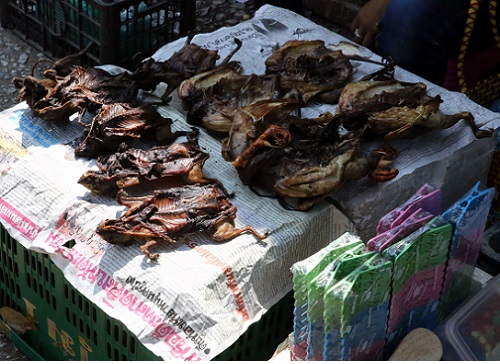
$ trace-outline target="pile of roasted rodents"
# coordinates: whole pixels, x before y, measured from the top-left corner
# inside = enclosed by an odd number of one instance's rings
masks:
[[[86,171],[78,182],[94,193],[110,195],[129,209],[118,218],[103,221],[96,232],[111,244],[140,243],[142,251],[153,260],[159,256],[149,252],[150,247],[163,242],[173,242],[184,234],[206,229],[215,241],[228,240],[245,232],[263,240],[269,231],[258,232],[250,226],[236,227],[234,221],[237,211],[230,201],[231,196],[219,180],[204,176],[203,167],[209,155],[198,146],[199,128],[220,139],[222,156],[235,167],[242,182],[258,195],[278,198],[284,208],[306,211],[321,201],[329,198],[348,181],[367,177],[379,182],[388,181],[399,173],[391,164],[397,152],[388,144],[388,140],[427,130],[448,128],[460,120],[468,121],[477,137],[491,137],[491,132],[477,127],[468,111],[446,116],[439,109],[441,98],[428,96],[425,83],[406,83],[393,78],[393,63],[380,64],[380,71],[354,82],[352,60],[341,51],[327,48],[322,40],[293,40],[275,48],[265,62],[265,75],[245,74],[240,63],[231,60],[242,44],[235,38],[234,50],[220,63],[218,52],[200,47],[189,36],[183,47],[165,61],[150,59],[138,61],[135,71],[112,74],[100,68],[78,66],[77,61],[86,51],[63,58],[51,65],[40,78],[30,76],[15,79],[20,101],[26,101],[35,116],[51,122],[67,123],[76,112],[83,132],[74,153],[77,158],[96,158],[99,169]],[[156,107],[169,102],[174,91],[177,95],[187,115],[187,122],[193,126],[191,130],[172,132],[172,120],[161,116]],[[310,102],[331,104],[334,111],[303,119],[300,111]],[[156,89],[161,82],[168,86],[157,105],[142,101],[139,95]],[[367,155],[361,155],[360,145],[367,140],[380,140],[380,146]],[[138,140],[148,140],[153,147],[146,149],[134,146]],[[91,122],[84,122],[86,112],[93,116]]]

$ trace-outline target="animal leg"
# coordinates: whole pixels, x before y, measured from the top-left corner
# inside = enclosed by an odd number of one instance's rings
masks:
[[[272,124],[240,155],[232,162],[233,166],[238,167],[245,168],[250,160],[255,154],[258,150],[264,147],[275,148],[283,148],[291,142],[292,138],[290,133],[288,129]]]
[[[221,63],[221,67],[223,65],[227,65],[230,60],[238,50],[242,47],[242,43],[240,39],[234,38],[234,42],[236,43],[237,47],[232,51],[230,53]]]
[[[483,126],[482,125],[478,125],[475,123],[473,115],[469,113],[464,114],[464,118],[469,124],[474,134],[478,139],[492,137],[493,135],[494,130],[492,129],[479,129]]]
[[[381,182],[388,181],[396,177],[400,173],[396,168],[392,167],[392,165],[396,152],[392,147],[387,145],[383,145],[372,152],[372,156],[378,159],[377,163],[373,171],[369,173],[369,178],[374,181]]]
[[[150,240],[140,247],[142,252],[150,259],[153,261],[155,261],[159,258],[159,254],[151,254],[148,249],[158,244],[160,242],[157,240]]]
[[[257,232],[254,228],[250,226],[246,226],[239,228],[235,228],[232,222],[228,221],[223,221],[215,226],[215,231],[212,235],[212,239],[216,241],[222,241],[231,239],[245,233],[250,233],[259,239],[265,239],[269,235],[269,231],[267,230],[262,233]]]

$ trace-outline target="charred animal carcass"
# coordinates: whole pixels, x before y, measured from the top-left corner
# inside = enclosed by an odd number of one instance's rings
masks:
[[[406,83],[392,79],[390,80],[375,81],[371,80],[352,82],[348,83],[343,89],[339,99],[337,110],[337,114],[342,114],[344,118],[350,119],[371,112],[381,111],[396,106],[416,106],[426,94],[427,87],[423,82],[411,83]]]
[[[250,226],[236,228],[234,224],[237,208],[229,201],[227,196],[216,185],[206,184],[204,185],[189,185],[162,190],[157,190],[153,194],[137,198],[128,198],[124,195],[119,199],[120,203],[130,207],[119,219],[105,220],[97,229],[97,233],[109,243],[117,245],[126,245],[136,242],[140,243],[142,252],[149,258],[153,260],[158,258],[160,254],[150,254],[149,249],[154,246],[164,243],[173,243],[181,236],[199,231],[208,231],[214,241],[225,241],[246,233],[252,234],[259,239],[267,238],[267,232],[260,233]]]
[[[59,59],[54,61],[45,60],[43,59],[36,63],[33,67],[32,72],[32,76],[36,67],[41,63],[48,62],[50,63],[50,67],[43,72],[44,77],[49,78],[64,77],[71,73],[74,70],[75,66],[82,65],[83,58],[88,52],[93,45],[91,41],[85,48],[73,54],[70,54]]]
[[[247,158],[242,155],[259,137],[270,125],[278,125],[293,112],[299,110],[303,102],[292,99],[268,99],[253,103],[253,104],[236,109],[231,121],[231,126],[228,137],[223,141],[222,151],[223,157],[228,161],[232,162],[240,158]]]
[[[182,81],[203,72],[216,68],[216,61],[220,58],[218,51],[205,48],[191,42],[194,34],[189,34],[183,47],[168,59],[164,61],[157,61],[152,58],[146,60],[138,65],[133,73],[133,77],[137,86],[141,89],[150,91],[154,91],[161,82],[167,83],[167,88],[161,97],[165,101],[169,100],[169,95],[180,85]],[[241,42],[235,38],[236,48],[219,64],[222,66],[227,64],[235,53],[241,48]]]
[[[212,89],[220,82],[223,80],[228,80],[239,85],[241,79],[246,79],[246,76],[242,75],[242,68],[239,63],[231,62],[229,64],[220,66],[197,74],[181,82],[178,89],[178,94],[179,98],[182,102],[182,106],[184,110],[188,111],[194,107],[197,104],[207,98],[207,93],[212,93]]]
[[[296,155],[286,155],[274,173],[274,189],[279,196],[298,199],[298,210],[308,210],[318,203],[333,195],[337,191],[346,183],[363,178],[368,177],[377,182],[387,181],[397,176],[398,172],[395,168],[390,167],[395,154],[395,150],[387,146],[372,151],[368,157],[360,156],[359,149],[359,141],[355,139],[348,139],[333,146],[321,146],[317,149],[317,153],[312,154],[308,157],[304,155],[300,158]],[[384,163],[381,164],[382,156]]]
[[[175,143],[168,146],[155,147],[148,150],[130,148],[124,151],[97,158],[98,170],[89,170],[82,175],[78,182],[94,193],[108,195],[115,197],[119,190],[137,186],[149,185],[155,182],[153,186],[159,186],[163,189],[173,187],[180,187],[187,184],[202,184],[213,183],[214,181],[204,176],[202,169],[209,155],[201,150],[198,144],[197,133],[188,135],[188,141],[183,143]]]
[[[231,129],[234,116],[238,109],[265,100],[275,99],[278,94],[279,81],[277,75],[259,76],[254,74],[248,75],[243,75],[231,67],[225,66],[193,77],[183,82],[179,87],[179,96],[188,111],[187,116],[188,122],[195,125],[201,125],[210,132],[221,135],[227,135]]]
[[[18,97],[19,101],[26,101],[31,108],[34,103],[44,97],[55,87],[58,78],[60,79],[68,75],[75,69],[75,65],[79,63],[81,58],[88,52],[92,43],[90,43],[86,48],[74,54],[66,56],[56,61],[45,59],[40,60],[32,67],[31,74],[26,77],[14,77],[13,82],[14,86],[20,90]],[[38,65],[43,63],[50,63],[50,68],[43,70],[43,78],[35,78],[35,71]]]
[[[103,104],[120,103],[136,103],[138,89],[134,82],[132,77],[128,72],[124,72],[117,74],[113,74],[103,69],[94,67],[86,68],[75,66],[75,69],[59,83],[57,91],[55,95],[63,100],[84,98],[87,102],[87,107],[90,112],[94,112],[100,108]]]
[[[322,101],[328,103],[336,103],[340,90],[349,80],[353,72],[353,68],[349,59],[339,50],[332,50],[326,47],[322,40],[292,40],[275,49],[265,62],[266,74],[279,74],[281,92],[284,98],[290,92],[297,92],[305,102],[317,97]]]
[[[453,114],[445,114],[439,108],[442,101],[439,95],[424,101],[421,104],[412,108],[407,106],[399,107],[393,107],[384,111],[368,113],[367,126],[375,134],[382,135],[387,139],[405,136],[417,131],[417,129],[424,130],[440,130],[449,128],[453,126],[461,120],[466,121],[471,128],[476,138],[484,138],[493,136],[493,131],[489,129],[482,129],[475,123],[473,115],[469,111],[460,112]]]
[[[63,77],[57,75],[52,78],[46,78],[38,79],[29,75],[23,81],[23,86],[19,92],[19,100],[27,102],[35,116],[45,120],[56,121],[68,121],[69,116],[79,112],[81,118],[86,110],[94,113],[98,111],[102,105],[110,103],[131,103],[135,102],[138,90],[129,74],[125,72],[114,76],[101,68],[84,68],[80,66],[74,66],[72,71],[67,75]]]
[[[440,109],[442,100],[439,95],[432,97],[427,94],[427,87],[423,82],[407,83],[394,80],[385,81],[363,81],[350,83],[345,86],[341,94],[337,110],[337,114],[342,116],[344,126],[349,129],[358,128],[365,125],[372,134],[381,135],[388,139],[406,136],[412,133],[417,133],[418,129],[423,130],[435,130],[449,128],[461,120],[467,121],[477,138],[489,137],[493,134],[491,130],[483,130],[475,124],[473,115],[469,112],[461,112],[449,115],[443,113]]]
[[[341,117],[325,114],[313,119],[305,119],[291,115],[281,120],[279,125],[271,125],[251,144],[247,147],[233,163],[237,168],[242,182],[255,190],[277,195],[282,205],[288,208],[287,199],[294,199],[297,204],[296,209],[304,211],[338,191],[346,182],[367,176],[376,181],[387,181],[397,176],[398,171],[391,166],[396,151],[387,145],[375,150],[368,157],[360,156],[360,140],[363,130],[354,131],[342,136],[339,132]]]
[[[176,136],[184,133],[180,132],[173,133],[171,130],[172,119],[161,116],[154,106],[145,104],[136,107],[123,103],[102,104],[100,112],[94,117],[90,125],[84,124],[86,130],[85,137],[81,143],[75,148],[75,155],[79,157],[93,158],[103,154],[117,151],[122,143],[126,144],[145,135],[150,135],[162,143],[174,140]]]

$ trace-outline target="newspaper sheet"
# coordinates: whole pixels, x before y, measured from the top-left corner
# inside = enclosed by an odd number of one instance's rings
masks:
[[[232,202],[238,209],[236,226],[251,225],[259,230],[270,229],[271,235],[262,242],[246,234],[225,243],[215,243],[204,233],[193,234],[161,247],[158,263],[149,262],[136,245],[126,247],[107,244],[94,231],[102,220],[118,217],[126,209],[110,198],[104,198],[91,193],[76,182],[83,172],[96,167],[94,161],[74,158],[73,148],[82,131],[76,122],[60,125],[33,118],[27,105],[23,103],[0,114],[0,221],[14,238],[27,248],[50,254],[53,261],[76,288],[111,316],[120,320],[154,353],[165,359],[208,360],[225,350],[254,322],[291,289],[290,265],[313,254],[347,231],[368,231],[375,220],[414,192],[424,181],[443,188],[453,200],[478,179],[485,177],[494,145],[494,140],[475,140],[468,128],[461,124],[422,139],[406,140],[395,145],[400,153],[395,166],[401,171],[397,180],[377,186],[361,181],[347,187],[337,198],[343,212],[325,202],[308,212],[285,211],[274,199],[257,197],[241,183],[234,168],[221,157],[221,143],[202,132],[199,145],[211,155],[204,167],[205,173],[222,181],[227,190],[236,192]],[[322,39],[332,48],[347,40],[302,17],[280,8],[265,5],[249,21],[208,34],[197,35],[192,42],[219,51],[221,60],[233,49],[235,36],[244,43],[234,59],[242,62],[245,73],[264,74],[264,62],[274,46],[291,39]],[[443,94],[443,110],[449,112],[465,108],[473,113],[479,122],[489,122],[488,127],[498,127],[500,122],[495,114],[474,104],[462,95],[429,84],[429,92]],[[161,114],[174,119],[175,129],[190,130],[178,103],[172,102],[170,106],[158,108]],[[163,47],[153,56],[157,59],[166,59],[181,47],[185,40],[180,39]],[[335,110],[333,105],[314,104],[304,110],[303,116],[316,116],[321,112]],[[380,66],[355,61],[356,77],[378,70]],[[419,79],[399,68],[395,77],[408,81]],[[378,59],[375,55],[362,48],[363,54]]]
[[[349,221],[332,205],[326,204],[309,213],[285,211],[274,199],[258,198],[240,183],[235,171],[221,156],[219,142],[202,133],[199,145],[211,155],[204,168],[207,176],[219,178],[229,191],[236,192],[232,202],[238,209],[236,226],[251,225],[260,230],[269,229],[272,235],[262,242],[247,234],[225,243],[215,243],[204,233],[186,236],[174,244],[166,244],[155,251],[161,253],[158,263],[149,262],[136,245],[126,247],[106,244],[94,231],[104,219],[115,218],[126,209],[112,199],[94,195],[76,182],[83,172],[94,167],[93,162],[74,158],[71,143],[63,144],[74,136],[71,129],[46,144],[44,137],[53,126],[32,117],[28,107],[23,104],[0,114],[1,125],[12,123],[12,131],[23,131],[16,136],[13,132],[9,137],[9,147],[5,148],[7,137],[0,139],[4,152],[1,166],[0,195],[0,221],[14,238],[30,249],[48,253],[73,285],[112,317],[120,319],[152,352],[166,359],[210,359],[228,347],[254,322],[292,288],[289,266],[319,250],[336,237],[353,228]],[[181,115],[174,110],[163,109],[162,113],[171,117],[182,130],[190,130]],[[26,140],[38,136],[40,142],[24,148]],[[77,244],[67,249],[68,240]]]

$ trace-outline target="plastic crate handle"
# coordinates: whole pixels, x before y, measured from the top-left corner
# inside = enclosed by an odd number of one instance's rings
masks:
[[[55,20],[57,20],[56,14],[61,14],[62,14],[63,20],[62,32],[59,33],[55,31],[50,27],[46,25],[44,25],[44,26],[50,34],[56,37],[63,37],[66,33],[68,28],[67,25],[68,18],[67,13],[66,5],[60,0],[53,0],[52,5],[53,3],[53,11],[48,14],[42,14],[42,16],[46,16],[49,17],[50,15],[52,22],[50,23],[55,24]],[[56,4],[59,6],[60,10],[58,13],[56,13]]]

